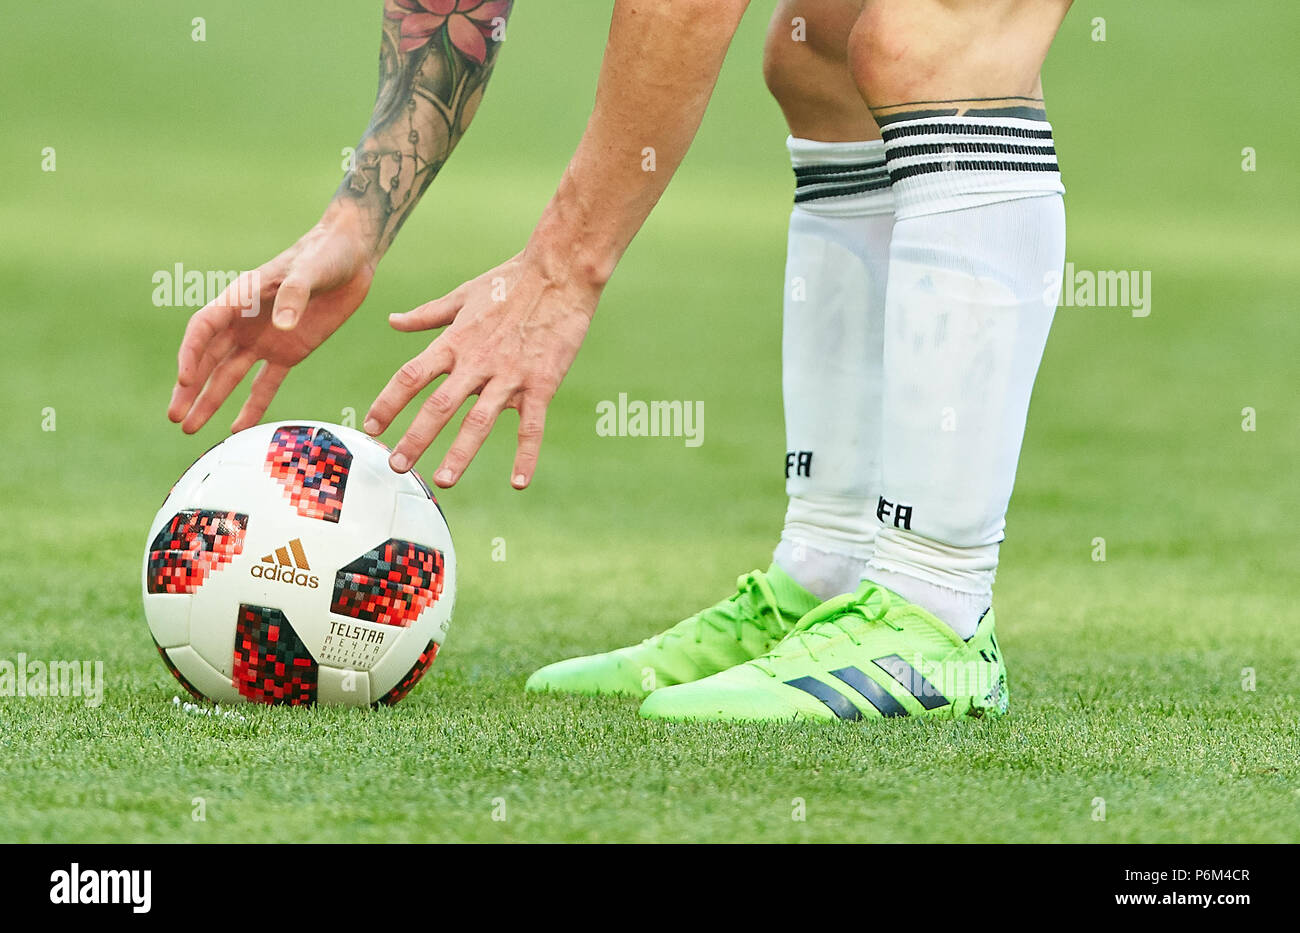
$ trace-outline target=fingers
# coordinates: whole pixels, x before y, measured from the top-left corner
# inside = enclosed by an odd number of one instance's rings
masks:
[[[496,388],[499,381],[488,385],[463,420],[459,431],[434,477],[435,484],[443,488],[449,488],[458,481],[490,433],[500,413],[507,405],[510,399],[510,391]]]
[[[215,367],[224,360],[236,342],[231,326],[247,307],[254,307],[261,295],[253,293],[266,266],[256,271],[243,273],[211,302],[193,314],[187,324],[178,353],[178,372],[167,414],[171,421],[179,423],[187,416],[197,396]]]
[[[537,466],[544,431],[547,403],[539,395],[525,393],[519,406],[520,418],[518,432],[517,449],[513,467],[511,484],[514,488],[522,490],[528,486],[532,480]]]
[[[248,308],[255,307],[261,299],[260,282],[269,268],[269,264],[259,269],[242,273],[213,300],[193,314],[187,324],[178,355],[178,382],[180,386],[201,385],[206,378],[206,372],[200,379],[195,371],[217,337],[228,333],[231,324]],[[217,354],[217,361],[225,357],[226,349]]]
[[[454,321],[464,302],[463,287],[439,299],[424,304],[404,313],[394,313],[389,316],[390,326],[399,331],[410,332],[433,329],[449,325]]]
[[[395,447],[389,459],[390,466],[395,472],[402,473],[409,469],[432,443],[468,397],[480,389],[472,378],[453,373],[428,396],[422,405],[411,425]]]
[[[215,369],[202,393],[182,422],[182,430],[188,434],[196,433],[219,407],[243,378],[256,360],[255,354],[250,350],[239,350],[226,357]]]
[[[179,423],[185,418],[212,371],[228,354],[236,342],[232,332],[225,330],[212,339],[197,362],[192,364],[188,372],[188,381],[179,380],[174,387],[167,414],[172,423]]]
[[[255,377],[250,388],[250,394],[231,427],[232,432],[238,432],[254,425],[261,419],[288,372],[288,367],[267,362],[261,368]]]
[[[199,376],[200,365],[216,339],[229,333],[228,329],[233,317],[238,311],[223,303],[219,299],[195,312],[188,321],[178,353],[178,371],[177,384],[181,386],[201,385],[204,377]]]
[[[364,432],[375,437],[386,430],[396,415],[421,391],[440,375],[450,372],[452,357],[440,340],[436,340],[420,354],[403,365],[394,375],[372,404],[363,422]]]

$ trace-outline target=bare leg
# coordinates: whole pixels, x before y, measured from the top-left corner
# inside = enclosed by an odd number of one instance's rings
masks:
[[[849,37],[863,10],[863,0],[780,0],[770,22],[764,52],[763,68],[766,85],[781,108],[793,137],[830,142],[852,142],[879,138],[879,133],[848,66]]]
[[[882,124],[910,113],[935,111],[958,114],[1013,108],[1043,109],[1040,72],[1051,43],[1073,0],[867,0],[851,34],[848,54],[850,69],[862,96]]]

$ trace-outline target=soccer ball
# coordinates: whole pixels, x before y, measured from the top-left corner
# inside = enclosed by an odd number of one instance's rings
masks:
[[[235,434],[200,457],[176,482],[150,527],[143,565],[144,608],[152,637],[167,668],[194,697],[225,703],[370,705],[399,703],[427,671],[445,639],[454,601],[455,558],[448,526],[428,486],[414,471],[397,475],[388,467],[388,449],[360,432],[330,423],[294,421],[261,425]]]

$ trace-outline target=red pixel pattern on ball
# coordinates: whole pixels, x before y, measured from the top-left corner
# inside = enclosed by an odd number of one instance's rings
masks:
[[[317,700],[318,665],[281,610],[271,608],[240,604],[234,646],[233,686],[249,701],[274,705],[311,705]]]
[[[404,627],[411,625],[424,609],[439,598],[443,590],[445,562],[441,551],[397,539],[391,539],[343,567],[336,575],[331,611],[358,619]]]
[[[411,669],[398,684],[376,702],[386,705],[393,705],[404,699],[411,690],[427,672],[436,658],[439,647],[437,643],[431,640],[415,662]]]
[[[147,592],[189,594],[200,587],[209,575],[242,552],[248,521],[248,515],[227,511],[190,509],[178,512],[163,527],[150,545],[147,574]]]
[[[350,451],[328,430],[303,425],[280,427],[275,432],[265,460],[266,471],[284,490],[288,499],[302,516],[338,523],[352,459]]]

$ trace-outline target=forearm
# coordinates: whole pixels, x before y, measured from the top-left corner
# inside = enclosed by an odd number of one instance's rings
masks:
[[[602,286],[665,189],[695,137],[731,41],[749,0],[617,0],[599,81],[594,109],[583,137],[531,239],[527,251],[551,276],[583,278],[597,287]]]
[[[326,212],[326,218],[356,226],[363,239],[372,246],[376,261],[386,250],[430,183],[442,168],[473,119],[496,60],[512,0],[486,0],[473,8],[442,15],[432,11],[457,4],[435,0],[386,0],[379,68],[379,87],[371,120],[355,151],[354,161]]]

